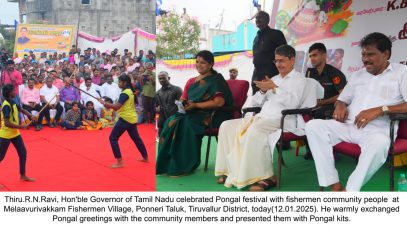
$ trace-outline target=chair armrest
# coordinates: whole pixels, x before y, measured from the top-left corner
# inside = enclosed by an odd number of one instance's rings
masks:
[[[258,113],[261,111],[261,107],[247,107],[249,108],[244,108],[242,109],[243,113],[253,112]]]
[[[390,114],[389,115],[390,119],[393,121],[403,120],[407,120],[407,113],[392,113]]]
[[[243,115],[244,117],[245,115],[245,114],[250,112],[259,113],[261,111],[261,107],[247,107],[249,108],[244,108],[242,109]]]
[[[282,115],[287,115],[304,114],[311,114],[313,110],[313,108],[301,108],[299,109],[286,109],[281,111]]]

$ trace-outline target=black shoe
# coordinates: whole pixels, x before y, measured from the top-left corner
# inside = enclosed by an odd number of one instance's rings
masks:
[[[42,126],[40,125],[36,125],[35,127],[35,131],[40,131],[42,128]]]
[[[311,152],[307,152],[304,156],[304,159],[308,160],[312,160],[313,158],[312,153]]]
[[[56,127],[55,126],[55,124],[53,123],[49,123],[49,127],[52,128]]]

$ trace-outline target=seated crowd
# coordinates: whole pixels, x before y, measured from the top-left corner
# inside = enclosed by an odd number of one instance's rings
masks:
[[[154,123],[155,115],[154,99],[155,93],[155,54],[150,50],[146,56],[142,49],[137,56],[125,49],[123,54],[119,54],[117,48],[112,51],[101,52],[94,48],[88,48],[82,53],[80,49],[73,46],[68,55],[64,53],[60,54],[56,53],[50,54],[42,53],[38,59],[31,51],[22,58],[16,56],[5,61],[4,70],[1,74],[5,84],[12,83],[18,93],[16,100],[28,112],[36,111],[39,120],[33,123],[37,131],[41,130],[44,123],[52,128],[58,125],[65,129],[82,129],[93,130],[113,126],[116,120],[116,116],[112,109],[106,109],[98,100],[102,98],[107,102],[114,103],[118,101],[121,90],[118,85],[118,77],[125,74],[131,78],[135,96],[137,100],[136,109],[138,116],[138,123]]]

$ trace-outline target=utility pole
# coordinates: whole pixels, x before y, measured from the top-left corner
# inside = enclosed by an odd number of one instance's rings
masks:
[[[222,24],[223,24],[223,19],[224,11],[226,10],[222,9],[224,10],[222,11],[219,25],[218,30],[218,34],[220,32]]]

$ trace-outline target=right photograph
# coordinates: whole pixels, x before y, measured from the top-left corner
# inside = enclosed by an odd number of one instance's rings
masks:
[[[407,78],[407,67],[402,47],[407,45],[405,25],[400,19],[406,12],[404,8],[396,7],[392,10],[381,1],[284,0],[207,0],[204,5],[189,0],[157,0],[156,34],[157,80],[155,100],[156,112],[156,191],[375,191],[407,191]],[[368,25],[390,25],[394,27],[373,27]]]

